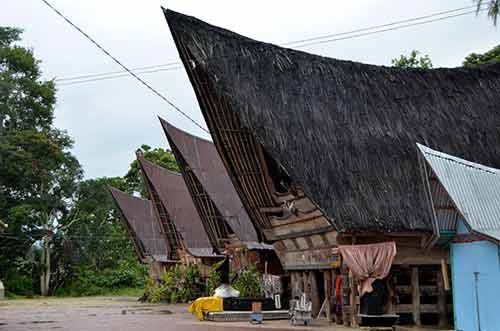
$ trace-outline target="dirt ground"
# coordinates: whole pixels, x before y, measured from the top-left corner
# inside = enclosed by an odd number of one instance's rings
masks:
[[[240,331],[258,329],[263,331],[268,330],[317,330],[341,331],[354,330],[334,326],[324,322],[316,321],[312,326],[304,327],[291,327],[287,321],[266,321],[261,325],[252,325],[247,322],[213,322],[199,321],[192,315],[187,312],[187,305],[141,304],[131,297],[88,297],[86,298],[63,298],[10,300],[0,301],[0,331],[37,330],[111,330],[130,331],[134,330],[149,331],[199,331],[234,330]]]

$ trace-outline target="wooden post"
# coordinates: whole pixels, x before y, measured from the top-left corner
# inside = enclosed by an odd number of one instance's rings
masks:
[[[327,320],[330,321],[332,320],[331,311],[332,304],[331,300],[332,286],[332,275],[330,270],[327,270],[323,272],[324,278],[324,289],[326,304],[326,308],[325,306]]]
[[[350,270],[349,272],[349,276],[351,284],[350,298],[351,316],[351,327],[356,327],[358,326],[357,319],[357,295],[356,280],[352,272]]]
[[[297,294],[295,293],[299,292],[297,290],[297,281],[296,272],[292,272],[294,271],[290,272],[290,283],[291,295],[291,299],[295,299],[294,298]]]
[[[310,271],[309,274],[310,294],[310,298],[312,302],[312,308],[313,316],[315,316],[318,314],[321,307],[321,303],[317,284],[316,273],[318,271]]]
[[[304,273],[299,271],[296,273],[297,279],[297,287],[300,292],[299,295],[299,298],[301,294],[304,293]]]
[[[444,289],[447,291],[451,290],[450,289],[449,277],[448,272],[448,267],[446,262],[444,258],[442,258],[441,261],[441,269],[443,280]]]
[[[414,266],[412,269],[411,281],[412,285],[412,312],[414,323],[415,325],[419,326],[421,325],[420,314],[420,297],[419,280],[419,276],[418,267]]]
[[[444,280],[443,273],[439,270],[437,270],[437,285],[438,291],[437,304],[437,308],[439,316],[439,326],[442,327],[446,326],[448,323],[447,309],[446,300],[445,281]]]
[[[394,314],[396,313],[396,309],[394,304],[395,292],[395,285],[393,281],[389,278],[387,282],[388,296],[389,297],[388,299],[387,310],[388,314]]]

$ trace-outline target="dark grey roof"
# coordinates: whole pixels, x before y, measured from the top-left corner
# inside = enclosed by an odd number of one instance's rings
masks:
[[[166,169],[154,164],[140,156],[138,159],[147,178],[154,187],[167,211],[170,218],[175,224],[177,232],[181,235],[188,248],[201,248],[214,249],[209,241],[203,225],[192,200],[182,176],[178,173]]]
[[[258,241],[257,233],[233,185],[225,167],[213,143],[190,134],[177,128],[160,118],[160,120],[171,146],[175,146],[196,176],[203,187],[215,204],[221,214],[225,219],[239,239],[243,241]]]
[[[140,258],[143,259],[148,256],[159,262],[168,262],[168,246],[160,231],[160,227],[155,215],[152,202],[147,200],[132,196],[115,188],[110,187],[110,192],[120,211],[123,219],[126,223],[129,230],[133,232],[131,239],[135,241],[136,250],[139,250]]]
[[[339,231],[432,231],[432,221],[418,166],[416,142],[439,147],[444,151],[481,163],[500,167],[500,110],[500,64],[470,69],[462,68],[430,70],[391,68],[327,58],[256,41],[185,15],[166,10],[165,15],[183,62],[188,72],[205,118],[208,103],[222,100],[240,119],[242,126],[250,130],[271,156],[285,168],[293,181],[302,185],[308,196],[324,210]],[[198,74],[196,81],[191,72]]]
[[[471,230],[477,232],[495,240],[500,242],[500,170],[464,160],[460,158],[436,151],[425,146],[418,144],[419,149],[426,160],[439,180]]]

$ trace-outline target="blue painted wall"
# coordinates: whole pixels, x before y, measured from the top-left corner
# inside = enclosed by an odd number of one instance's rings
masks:
[[[469,243],[455,243],[451,245],[451,260],[453,293],[455,326],[455,330],[468,331],[500,331],[500,253],[499,246],[488,241],[477,241]],[[477,298],[479,302],[479,312],[480,328],[479,328],[476,299]],[[457,230],[463,233],[467,230],[459,225]],[[477,271],[477,280],[474,276]],[[476,297],[476,284],[478,294]]]

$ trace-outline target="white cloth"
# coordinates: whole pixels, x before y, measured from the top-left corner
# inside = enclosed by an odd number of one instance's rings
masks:
[[[214,296],[222,298],[226,298],[239,297],[240,293],[240,292],[235,289],[230,285],[226,284],[223,284],[216,289],[215,290]]]

